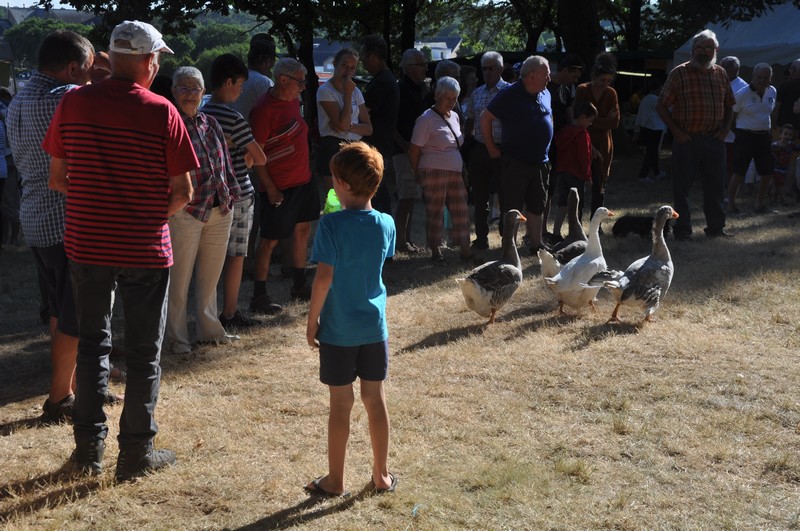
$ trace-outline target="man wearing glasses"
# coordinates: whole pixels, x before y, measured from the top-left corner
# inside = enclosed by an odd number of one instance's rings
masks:
[[[548,150],[553,134],[551,99],[546,87],[551,78],[548,60],[541,56],[530,56],[522,64],[519,80],[498,94],[487,106],[480,116],[480,124],[489,157],[500,160],[502,165],[501,186],[501,215],[512,209],[524,211],[531,255],[535,256],[543,246],[541,241],[543,214],[546,205],[549,168]],[[492,122],[499,120],[502,126],[502,148],[495,143],[492,133]]]
[[[692,60],[675,67],[669,75],[656,107],[658,114],[673,134],[673,180],[674,206],[680,217],[674,227],[674,237],[680,241],[691,240],[692,232],[689,193],[693,181],[696,175],[702,183],[704,201],[703,206],[706,222],[705,234],[710,238],[731,236],[725,230],[725,215],[723,209],[723,201],[725,189],[725,160],[726,154],[724,140],[730,130],[734,98],[725,69],[715,64],[718,42],[714,33],[709,30],[705,30],[692,37]]]
[[[476,239],[471,243],[475,250],[485,250],[489,248],[488,239],[488,221],[491,208],[489,201],[491,194],[500,192],[500,159],[490,159],[480,125],[480,115],[497,93],[511,84],[501,78],[504,67],[503,56],[497,52],[491,51],[482,54],[481,63],[484,83],[473,92],[467,111],[465,131],[476,140],[468,156],[468,162],[470,181],[473,190],[475,207],[475,225]],[[501,146],[501,122],[495,118],[492,122],[492,135],[495,145]]]
[[[415,253],[422,250],[411,242],[412,217],[414,202],[421,197],[421,190],[414,177],[407,153],[416,120],[426,109],[425,100],[426,90],[424,83],[427,73],[427,65],[424,54],[420,51],[412,48],[405,51],[401,57],[402,79],[398,82],[399,94],[399,106],[396,132],[394,136],[396,147],[396,153],[393,157],[393,164],[396,176],[397,193],[399,201],[395,214],[396,236],[396,253]]]
[[[320,205],[317,186],[312,177],[309,160],[308,127],[300,111],[300,98],[306,86],[306,68],[293,58],[282,58],[274,66],[275,84],[257,101],[249,116],[254,138],[266,155],[266,165],[253,165],[261,186],[261,239],[257,247],[254,274],[254,290],[250,305],[250,311],[269,315],[281,312],[283,308],[272,300],[267,291],[267,281],[272,254],[279,240],[293,237],[291,255],[294,269],[304,271],[300,278],[296,277],[290,291],[293,299],[310,290],[306,284],[304,273],[311,222],[319,218]]]

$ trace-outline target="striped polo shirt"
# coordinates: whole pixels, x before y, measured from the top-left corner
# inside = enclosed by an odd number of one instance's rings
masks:
[[[249,197],[255,192],[249,177],[244,155],[246,151],[245,147],[254,140],[250,126],[240,113],[221,103],[210,101],[202,107],[201,111],[216,118],[228,140],[228,147],[236,176],[240,189],[239,201]]]
[[[165,99],[132,82],[110,79],[66,93],[56,111],[42,146],[52,157],[66,159],[69,178],[66,213],[65,249],[69,258],[77,263],[134,268],[165,268],[172,265],[172,250],[167,220],[170,178],[197,168],[198,162],[184,124],[176,108]]]

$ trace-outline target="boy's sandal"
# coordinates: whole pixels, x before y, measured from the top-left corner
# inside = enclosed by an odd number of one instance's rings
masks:
[[[313,480],[303,487],[305,491],[309,494],[313,496],[331,498],[346,498],[350,496],[350,492],[344,492],[340,494],[329,492],[325,490],[321,487],[319,483],[323,479],[323,475]]]
[[[374,479],[372,478],[370,479],[369,488],[370,491],[375,494],[379,494],[392,493],[396,491],[398,480],[395,475],[390,473],[389,475],[391,478],[391,483],[389,487],[384,489],[380,489],[375,487]]]

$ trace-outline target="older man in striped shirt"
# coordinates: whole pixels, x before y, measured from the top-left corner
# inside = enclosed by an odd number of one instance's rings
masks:
[[[125,319],[124,332],[128,372],[125,403],[120,419],[119,452],[115,476],[118,481],[130,480],[176,462],[173,451],[154,449],[153,440],[158,430],[154,415],[160,387],[160,356],[165,327],[167,289],[173,257],[167,219],[187,205],[193,193],[189,171],[199,167],[187,130],[175,106],[148,90],[159,68],[159,53],[172,53],[153,26],[139,21],[125,21],[112,31],[109,49],[113,75],[106,81],[67,92],[58,106],[42,146],[51,156],[49,187],[67,195],[67,218],[64,243],[70,262],[79,335],[76,377],[78,390],[73,415],[76,448],[72,459],[79,471],[100,474],[108,429],[102,405],[108,382],[108,357],[111,351],[112,300],[115,287],[119,289]]]

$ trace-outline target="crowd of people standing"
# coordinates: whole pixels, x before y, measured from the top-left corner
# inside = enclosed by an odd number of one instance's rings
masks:
[[[389,366],[382,267],[395,253],[416,254],[428,247],[433,264],[443,265],[444,228],[464,261],[488,249],[493,196],[498,198],[501,215],[512,208],[524,212],[530,255],[560,239],[569,190],[578,187],[581,213],[591,190],[591,212],[603,205],[614,154],[613,132],[620,123],[620,106],[613,82],[618,69],[612,54],[600,54],[591,66],[590,81],[578,85],[585,64],[574,55],[564,56],[553,73],[544,56],[527,57],[514,81],[503,80],[504,58],[497,52],[484,52],[480,62],[484,83],[474,90],[456,62],[440,61],[432,88],[426,84],[427,61],[418,49],[403,52],[399,82],[387,66],[388,47],[380,36],[366,37],[360,50],[344,48],[333,58],[333,75],[317,91],[318,140],[312,165],[310,131],[299,99],[307,87],[307,68],[292,57],[277,58],[275,43],[263,33],[251,38],[248,64],[230,53],[215,58],[208,77],[192,66],[178,67],[168,84],[170,101],[152,91],[161,55],[173,53],[154,27],[141,21],[125,21],[113,30],[105,58],[82,36],[60,29],[41,42],[38,71],[10,103],[0,122],[0,147],[7,134],[21,182],[20,221],[46,293],[51,339],[52,385],[43,409],[48,420],[73,419],[75,442],[73,460],[81,471],[100,473],[108,430],[103,405],[114,401],[108,391],[115,293],[123,305],[127,388],[120,422],[117,480],[130,480],[176,462],[174,451],[154,448],[161,353],[187,355],[197,343],[225,344],[239,340],[238,332],[261,323],[238,308],[246,255],[254,248],[252,314],[275,315],[284,309],[268,291],[273,255],[280,244],[289,267],[291,299],[310,304],[307,341],[320,351],[320,380],[331,387],[330,472],[305,486],[312,494],[337,495],[343,492],[344,448],[355,377],[361,378],[375,454],[373,480],[376,491],[393,491],[398,481],[387,469],[389,425],[382,385]],[[797,152],[792,124],[786,124],[778,142],[772,143],[773,120],[798,100],[773,89],[769,64],[756,65],[749,85],[738,78],[738,59],[726,58],[717,66],[715,34],[705,30],[694,37],[691,60],[678,66],[642,100],[639,126],[647,151],[639,176],[643,182],[662,177],[657,156],[665,129],[673,136],[673,193],[680,216],[674,230],[677,241],[692,238],[689,192],[693,179],[701,180],[707,237],[726,237],[725,212],[737,212],[736,193],[752,160],[761,181],[755,213],[765,212],[767,186]],[[320,193],[332,189],[339,197],[343,213],[320,220],[310,260],[318,266],[313,284],[307,281],[308,248],[321,208]],[[413,205],[425,197],[425,246],[412,241]],[[363,94],[353,79],[360,60],[373,78]],[[196,336],[190,337],[187,307],[193,280]],[[729,176],[725,142],[736,114]],[[469,191],[474,199],[475,240],[470,239]],[[0,158],[0,192],[9,173],[4,152]],[[552,233],[547,229],[553,200],[557,208]],[[385,166],[392,166],[393,184],[383,179]],[[218,308],[217,285],[223,284],[223,308]],[[203,105],[208,80],[211,98]]]

